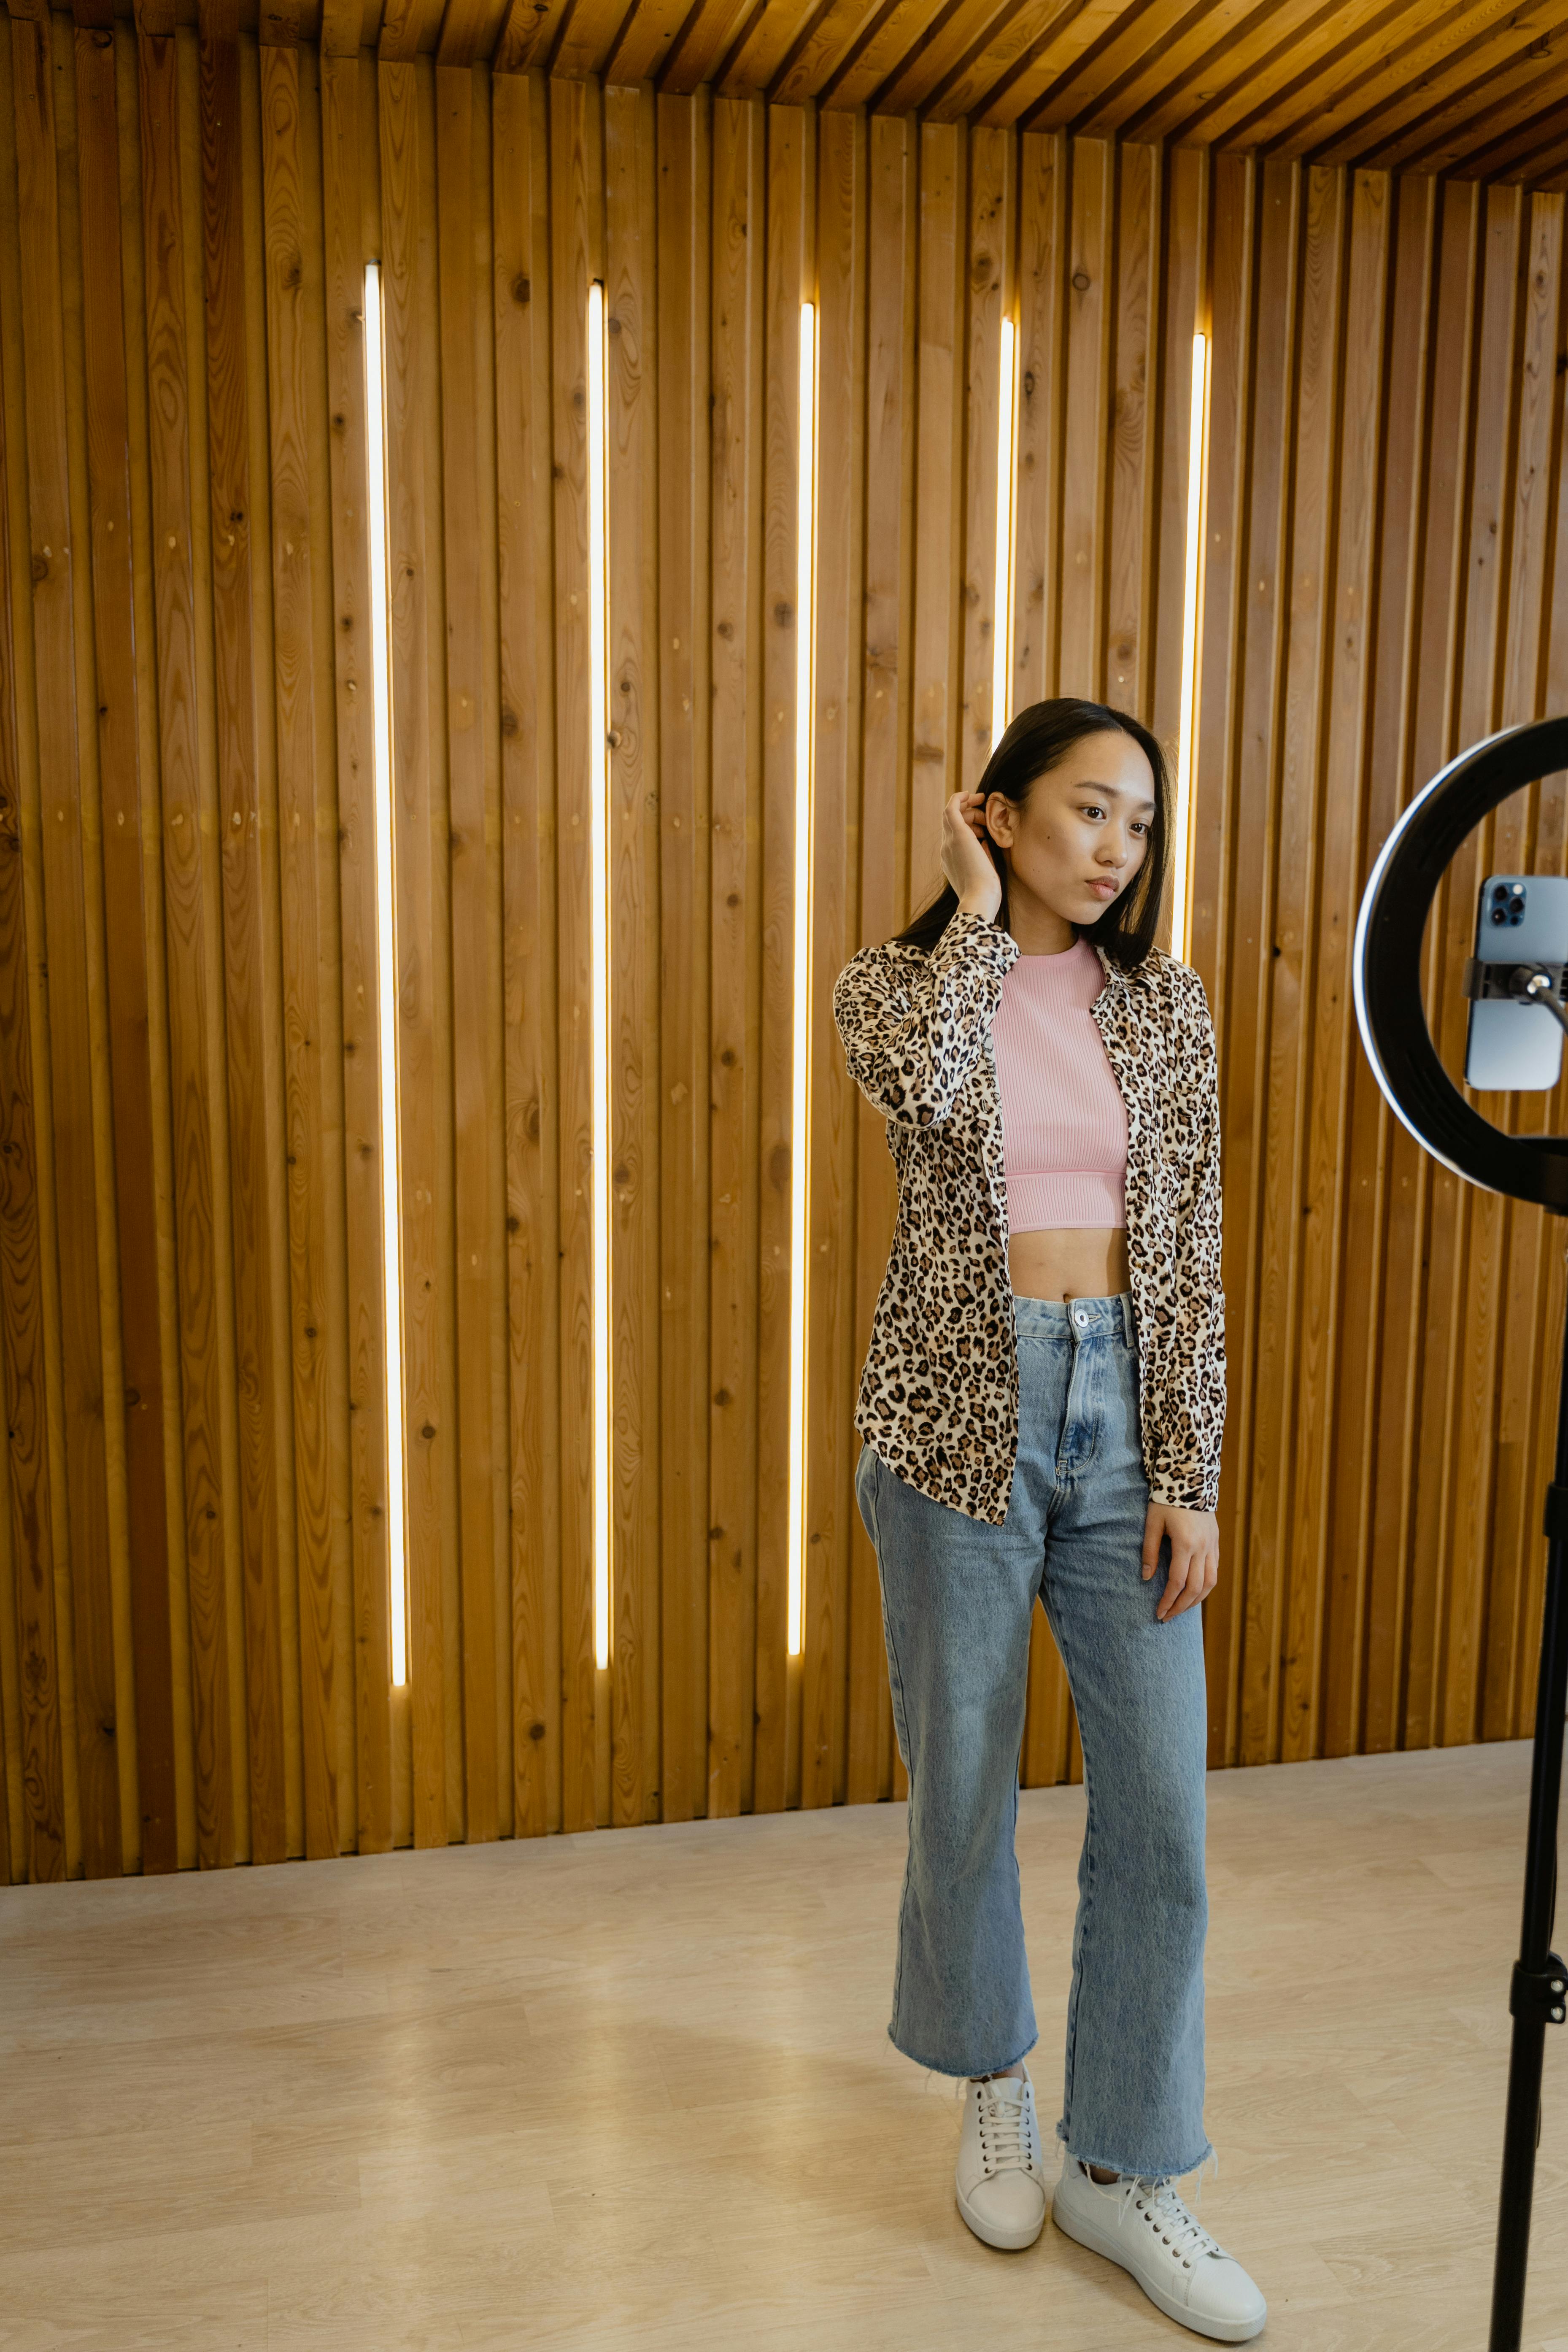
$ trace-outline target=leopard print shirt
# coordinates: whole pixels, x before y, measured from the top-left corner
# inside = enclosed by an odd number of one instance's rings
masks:
[[[1019,1381],[1008,1251],[1001,1106],[991,1034],[1004,978],[1020,951],[1011,935],[979,915],[958,911],[931,950],[894,941],[863,949],[837,976],[832,1001],[851,1076],[882,1116],[900,1188],[897,1224],[858,1394],[854,1425],[894,1472],[925,1496],[997,1526],[1006,1518],[1018,1440]],[[1129,1271],[1138,1345],[1142,1442],[1151,1501],[1211,1511],[1217,1501],[1226,1391],[1217,1053],[1201,976],[1155,948],[1131,971],[1097,947],[1106,981],[1091,1009],[1127,1107],[1126,1214]]]

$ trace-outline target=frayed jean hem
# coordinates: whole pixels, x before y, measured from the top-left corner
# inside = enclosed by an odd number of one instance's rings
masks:
[[[1194,2172],[1201,2173],[1212,2162],[1217,2168],[1217,2152],[1212,2142],[1206,2139],[1201,2156],[1184,2163],[1153,2165],[1129,2161],[1125,2158],[1067,2146],[1069,2136],[1059,2120],[1055,2130],[1058,2143],[1065,2146],[1068,2158],[1104,2170],[1113,2170],[1123,2176],[1154,2180],[1183,2179]]]
[[[1037,2034],[1016,2054],[989,2066],[960,2067],[924,2056],[900,2042],[890,2023],[888,2028],[888,2038],[900,2053],[925,2071],[948,2076],[955,2080],[973,2080],[984,2075],[1004,2073],[1012,2065],[1021,2063],[1037,2045]]]

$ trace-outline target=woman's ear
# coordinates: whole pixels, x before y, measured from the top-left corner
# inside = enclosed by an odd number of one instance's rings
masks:
[[[1014,844],[1016,809],[1005,794],[994,792],[988,795],[984,814],[987,831],[992,840],[1000,847],[1010,848]]]

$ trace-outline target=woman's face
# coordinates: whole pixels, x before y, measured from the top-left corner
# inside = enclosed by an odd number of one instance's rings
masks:
[[[991,837],[1009,853],[1009,889],[1015,897],[1029,895],[1066,921],[1088,928],[1131,887],[1147,856],[1155,812],[1152,772],[1146,754],[1132,738],[1117,730],[1095,733],[1078,741],[1059,762],[1036,778],[1026,803],[1021,809],[998,792],[989,795],[984,816]]]

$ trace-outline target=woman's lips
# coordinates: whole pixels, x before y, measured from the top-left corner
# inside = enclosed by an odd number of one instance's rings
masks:
[[[1090,881],[1087,887],[1107,899],[1115,895],[1120,886],[1113,881]]]

